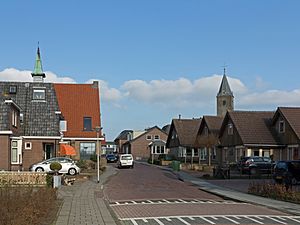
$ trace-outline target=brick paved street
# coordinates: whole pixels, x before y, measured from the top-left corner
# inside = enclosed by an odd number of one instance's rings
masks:
[[[143,165],[136,163],[135,169],[121,169],[118,175],[114,176],[107,184],[104,190],[105,195],[111,202],[115,201],[128,200],[151,199],[176,199],[181,198],[223,200],[220,197],[201,191],[194,185],[179,181],[177,177],[173,174],[168,171],[166,171],[148,166]]]
[[[109,182],[105,185],[104,194],[105,198],[109,201],[111,208],[122,223],[127,225],[154,224],[162,225],[167,224],[179,225],[198,224],[299,224],[300,217],[295,217],[279,211],[247,203],[237,202],[214,195],[201,190],[196,186],[187,182],[183,182],[178,179],[177,175],[167,170],[137,163],[134,169],[121,169],[117,175],[111,178]]]

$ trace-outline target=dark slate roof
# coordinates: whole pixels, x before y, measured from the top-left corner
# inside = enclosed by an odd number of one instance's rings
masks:
[[[133,133],[133,130],[123,130],[115,139],[115,141],[119,139],[120,140],[127,140],[127,137],[128,133]]]
[[[180,145],[185,146],[194,146],[194,145],[197,135],[200,126],[201,120],[202,119],[173,119],[172,122],[174,124],[174,128],[176,131],[179,139]]]
[[[170,130],[171,125],[169,124],[165,125],[163,128],[162,126],[162,130],[168,134]]]
[[[222,80],[217,96],[233,96],[233,94],[230,88],[226,75],[224,73]]]
[[[242,140],[243,144],[258,144],[277,145],[279,141],[277,141],[272,133],[271,128],[272,119],[274,115],[274,112],[266,111],[233,111],[227,113],[231,119],[239,135]]]
[[[300,107],[278,107],[278,109],[276,113],[279,112],[281,112],[281,114],[289,124],[294,131],[298,138],[300,139]]]
[[[21,136],[59,136],[59,115],[54,113],[59,110],[55,92],[52,83],[42,83],[20,82],[6,82],[0,81],[0,113],[1,115],[5,107],[3,104],[4,101],[10,99],[14,101],[20,108],[24,116],[23,124],[21,126]],[[32,99],[34,87],[35,88],[45,89],[45,100],[34,100]],[[7,124],[7,121],[3,121],[3,117],[0,117],[0,130],[6,130],[5,124]],[[17,86],[17,92],[14,94],[10,93],[9,90],[10,86]]]

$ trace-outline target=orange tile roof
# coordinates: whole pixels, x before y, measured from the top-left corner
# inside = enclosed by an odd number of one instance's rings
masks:
[[[99,88],[93,84],[54,84],[56,94],[58,101],[59,107],[65,120],[67,121],[67,131],[63,133],[65,137],[96,138],[97,134],[95,131],[83,131],[83,117],[92,117],[92,129],[98,126],[101,127],[100,116],[100,105]]]

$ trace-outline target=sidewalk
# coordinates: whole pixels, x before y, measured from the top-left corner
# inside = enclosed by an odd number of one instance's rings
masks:
[[[182,171],[173,171],[172,168],[162,166],[154,165],[143,162],[138,162],[145,165],[158,167],[158,168],[172,172],[177,175],[180,180],[189,182],[193,184],[198,186],[201,190],[221,196],[227,198],[256,205],[261,205],[270,208],[279,210],[294,215],[300,215],[300,205],[292,203],[261,197],[245,193],[235,190],[220,186],[212,184],[205,180],[198,177],[193,176],[186,172]]]
[[[108,209],[103,198],[103,192],[102,194],[103,185],[107,180],[111,176],[116,173],[115,169],[109,166],[108,166],[104,173],[100,177],[100,183],[97,183],[97,177],[93,180],[88,180],[90,179],[76,181],[73,186],[62,186],[58,191],[58,197],[63,200],[63,202],[56,221],[55,224],[60,225],[116,225],[115,221]]]

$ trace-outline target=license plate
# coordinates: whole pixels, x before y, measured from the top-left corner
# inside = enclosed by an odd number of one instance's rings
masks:
[[[282,179],[282,177],[280,176],[276,176],[276,179]]]

